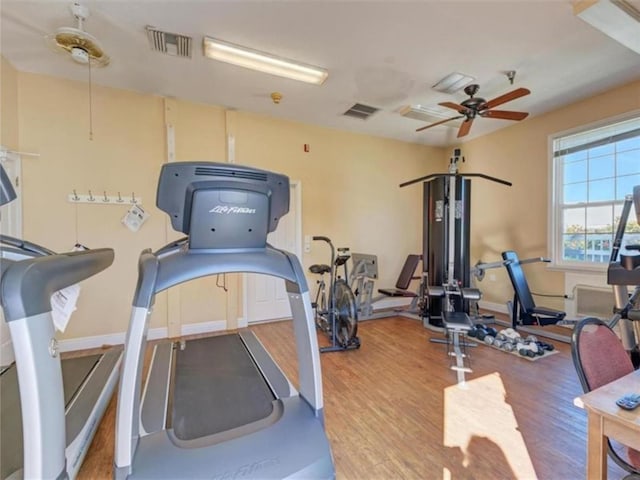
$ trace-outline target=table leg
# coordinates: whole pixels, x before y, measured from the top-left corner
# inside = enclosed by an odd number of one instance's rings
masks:
[[[607,445],[606,438],[603,433],[603,417],[593,412],[588,412],[588,427],[587,450],[587,480],[606,480],[607,476]]]

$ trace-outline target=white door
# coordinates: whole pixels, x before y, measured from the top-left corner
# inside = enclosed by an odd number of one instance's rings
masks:
[[[284,280],[271,276],[252,274],[246,274],[245,279],[245,324],[277,319],[291,318],[291,312],[288,298],[286,293]],[[301,212],[300,208],[301,187],[299,182],[290,182],[290,212],[282,218],[275,232],[270,233],[268,237],[268,243],[275,247],[295,253],[300,259],[301,251]]]
[[[2,158],[1,163],[13,185],[17,195],[16,199],[8,204],[0,207],[0,231],[2,234],[20,238],[22,233],[21,192],[21,180],[20,157],[12,154],[5,154]],[[0,310],[0,366],[8,366],[14,361],[14,357],[11,340],[8,327]]]

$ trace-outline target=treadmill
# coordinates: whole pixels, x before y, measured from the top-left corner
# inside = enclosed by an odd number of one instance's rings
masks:
[[[173,228],[188,237],[154,252],[145,249],[139,257],[139,274],[126,342],[118,400],[114,478],[205,478],[216,479],[247,478],[336,478],[329,442],[324,429],[321,367],[308,286],[297,256],[267,245],[267,235],[276,229],[279,219],[289,211],[289,180],[286,176],[235,164],[195,162],[177,162],[164,165],[160,175],[156,206],[169,215]],[[300,391],[295,389],[255,335],[249,329],[195,340],[160,343],[154,349],[145,384],[142,379],[149,315],[157,293],[192,279],[229,272],[248,272],[275,276],[284,279],[291,306],[297,354]]]
[[[113,249],[104,249],[58,255],[44,247],[12,237],[1,235],[0,240],[0,299],[5,319],[8,324],[15,354],[15,362],[1,370],[0,379],[0,478],[75,478],[116,386],[122,355],[122,346],[114,347],[104,353],[60,361],[55,340],[51,312],[50,297],[53,292],[89,277],[108,267],[113,262]],[[0,206],[15,199],[15,193],[4,171],[0,165]]]

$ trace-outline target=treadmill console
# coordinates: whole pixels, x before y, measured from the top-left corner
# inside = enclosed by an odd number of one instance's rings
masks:
[[[177,162],[163,165],[160,176],[156,202],[157,207],[169,215],[174,229],[189,235],[189,249],[231,249],[264,248],[267,242],[267,235],[276,229],[280,218],[289,211],[289,180],[287,176],[236,164],[204,162]]]

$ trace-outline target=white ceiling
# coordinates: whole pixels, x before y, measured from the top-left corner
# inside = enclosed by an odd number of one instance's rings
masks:
[[[82,1],[92,11],[84,29],[99,39],[112,60],[107,68],[92,70],[93,82],[103,85],[229,107],[317,125],[420,143],[442,146],[456,144],[456,128],[441,125],[416,134],[415,129],[426,123],[399,116],[398,109],[411,103],[433,106],[442,101],[462,102],[466,97],[462,91],[452,95],[438,93],[430,87],[448,73],[456,71],[475,76],[481,87],[479,95],[488,100],[518,87],[528,87],[533,93],[504,105],[499,109],[525,111],[535,116],[630,81],[640,78],[640,56],[574,16],[570,1],[547,0],[457,1],[256,1],[101,1]],[[88,78],[87,69],[48,47],[43,37],[61,26],[76,26],[67,1],[1,1],[1,54],[19,70],[84,81]],[[308,85],[206,59],[201,52],[203,34],[329,69],[329,79],[321,86]],[[193,58],[187,59],[164,55],[150,50],[145,29],[146,25],[194,37]],[[476,120],[467,140],[513,124],[510,121],[482,118]],[[382,109],[365,121],[341,115],[356,101]],[[272,103],[269,93],[279,91],[285,96],[279,106]],[[516,69],[516,80],[512,86],[503,72]]]

